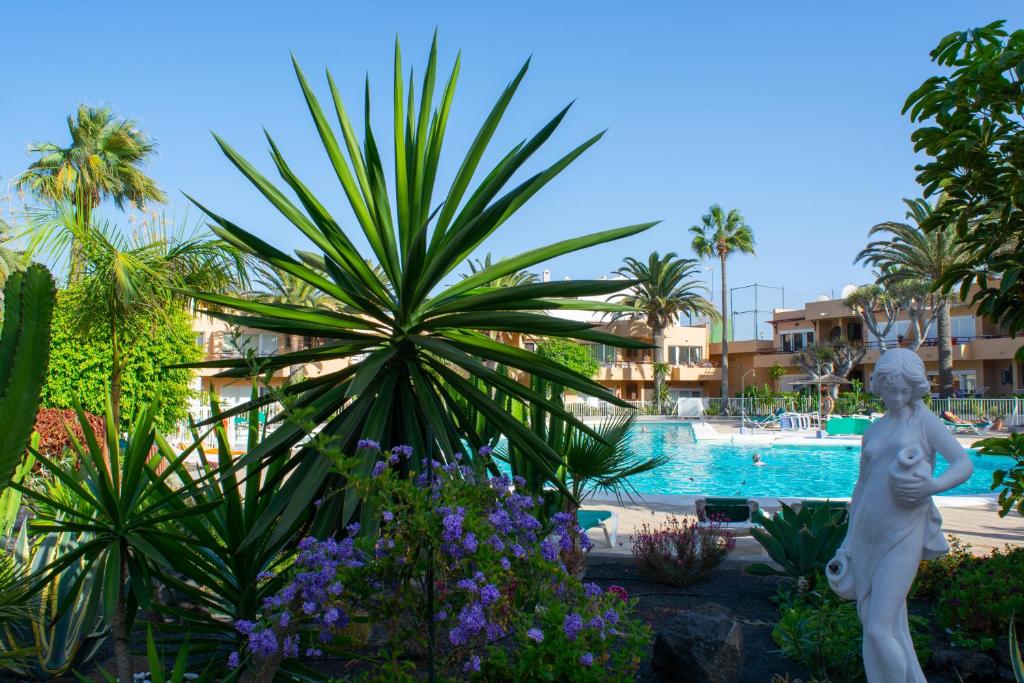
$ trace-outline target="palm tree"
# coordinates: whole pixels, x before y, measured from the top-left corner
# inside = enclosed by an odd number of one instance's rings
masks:
[[[15,245],[16,235],[13,227],[0,218],[0,302],[2,302],[2,287],[8,276],[14,272],[24,269],[29,264],[26,252]]]
[[[134,232],[126,236],[108,224],[87,227],[74,223],[65,227],[79,246],[82,260],[81,278],[65,290],[72,323],[83,335],[102,335],[110,337],[112,354],[111,399],[115,424],[120,425],[121,376],[124,368],[122,345],[124,333],[134,327],[165,316],[168,306],[192,304],[194,300],[177,292],[187,289],[210,291],[237,291],[246,281],[245,261],[234,248],[201,232],[186,233],[157,230],[146,234]]]
[[[105,199],[111,199],[119,209],[128,202],[141,207],[150,201],[163,202],[167,199],[154,180],[140,169],[155,149],[155,142],[136,126],[135,121],[118,119],[109,108],[79,105],[75,117],[69,116],[67,122],[71,140],[67,146],[49,142],[30,145],[29,151],[40,156],[14,180],[17,187],[27,189],[47,204],[66,201],[74,206],[80,223],[87,226],[92,224],[92,211]],[[73,281],[82,272],[77,246],[72,245],[70,276]]]
[[[701,258],[709,258],[717,256],[720,262],[721,274],[722,366],[721,398],[726,405],[729,397],[728,376],[729,317],[728,300],[729,292],[727,278],[726,262],[728,257],[735,252],[753,254],[755,246],[752,230],[738,210],[732,208],[727,212],[717,204],[712,204],[707,213],[703,215],[701,225],[691,226],[690,231],[693,235],[691,246],[695,254]]]
[[[934,207],[925,199],[903,199],[908,208],[906,215],[909,223],[885,222],[873,226],[868,233],[869,237],[884,235],[885,239],[870,241],[854,260],[879,268],[881,283],[937,290],[942,280],[953,269],[962,267],[969,255],[957,236],[955,225],[951,223],[934,230],[923,231],[921,225],[932,213]],[[932,303],[937,310],[938,355],[939,367],[939,393],[942,398],[952,397],[953,391],[953,362],[950,313],[951,295],[936,291]]]
[[[320,290],[313,285],[276,266],[270,266],[258,265],[256,271],[256,278],[255,283],[260,289],[251,296],[256,300],[271,303],[278,303],[314,307],[321,305],[328,298]]]
[[[489,286],[499,288],[522,285],[531,284],[538,282],[538,277],[533,273],[523,270],[519,270],[503,276],[490,283]],[[471,259],[466,262],[471,272],[460,275],[463,279],[496,265],[492,260],[492,255],[488,252],[483,260],[479,259]],[[507,257],[498,259],[498,262],[505,261]]]
[[[714,319],[719,316],[712,303],[705,298],[701,292],[707,290],[698,282],[698,260],[678,258],[676,253],[670,252],[662,256],[656,251],[650,254],[646,263],[631,257],[624,259],[625,265],[616,272],[637,283],[626,292],[615,297],[618,302],[636,310],[614,313],[611,319],[642,318],[651,330],[654,349],[654,366],[658,368],[664,365],[664,330],[678,321],[680,315],[690,313],[702,314]],[[655,399],[660,400],[663,395],[664,372],[655,372]]]

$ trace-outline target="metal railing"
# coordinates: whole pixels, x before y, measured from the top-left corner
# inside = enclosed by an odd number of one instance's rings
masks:
[[[938,416],[948,411],[961,419],[970,421],[991,420],[1002,418],[1007,426],[1016,426],[1024,424],[1024,398],[969,398],[932,399],[931,404],[932,409]]]
[[[988,419],[1002,418],[1007,426],[1024,425],[1024,398],[974,398],[932,399],[931,408],[936,415],[949,412],[964,420],[977,421]],[[792,398],[702,398],[706,415],[732,415],[765,416],[780,412],[814,413],[818,410],[815,396],[801,396]],[[623,414],[634,409],[641,415],[658,414],[653,404],[647,401],[630,401],[631,408],[625,408],[605,402],[573,401],[566,403],[566,409],[577,417],[599,417]],[[667,413],[673,413],[671,406]]]

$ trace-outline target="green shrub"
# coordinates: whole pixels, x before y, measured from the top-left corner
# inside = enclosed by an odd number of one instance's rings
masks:
[[[720,406],[717,404],[711,404],[706,406],[703,413],[707,416],[716,416],[720,414]]]
[[[990,555],[961,565],[938,596],[936,610],[939,622],[943,627],[953,630],[955,639],[961,645],[989,649],[995,646],[996,639],[1004,634],[1008,621],[1015,615],[1024,614],[1024,547],[995,550]]]
[[[159,399],[156,416],[157,429],[170,430],[178,420],[186,419],[192,370],[165,367],[172,364],[195,362],[202,359],[202,350],[196,345],[191,316],[183,309],[174,309],[163,319],[155,316],[146,326],[128,333],[122,347],[126,357],[126,365],[122,377],[121,420],[123,429],[155,399]],[[58,408],[73,408],[76,397],[85,411],[102,415],[111,375],[111,347],[107,338],[83,338],[77,334],[72,323],[65,296],[61,292],[54,312],[50,361],[41,399],[43,407]]]
[[[974,446],[980,449],[980,454],[1004,456],[1011,460],[1009,469],[996,470],[993,474],[992,490],[1001,489],[999,493],[999,517],[1004,517],[1014,509],[1020,514],[1024,514],[1024,434],[1016,433],[1004,438],[988,438],[975,443]]]
[[[959,570],[981,560],[971,553],[971,545],[962,543],[959,538],[954,535],[948,535],[950,549],[949,553],[937,559],[922,562],[919,568],[911,594],[919,597],[936,598],[946,589],[957,576]]]
[[[784,654],[800,666],[812,673],[817,680],[843,682],[864,680],[862,653],[862,626],[856,611],[856,603],[839,599],[830,589],[823,577],[819,577],[817,590],[804,593],[793,593],[783,597],[780,606],[781,617],[772,632],[772,638]],[[923,664],[931,657],[926,622],[921,617],[910,617],[911,633],[919,660]]]
[[[536,350],[539,355],[554,361],[571,370],[587,377],[593,377],[597,372],[600,366],[591,351],[589,346],[571,340],[554,337],[538,344]]]

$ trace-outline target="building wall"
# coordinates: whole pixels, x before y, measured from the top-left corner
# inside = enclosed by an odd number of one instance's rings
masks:
[[[1023,341],[1008,337],[1000,325],[976,313],[975,307],[959,301],[951,309],[953,324],[953,353],[955,386],[961,393],[978,393],[986,396],[1024,392],[1024,369],[1012,359]],[[813,330],[815,343],[827,343],[835,332],[840,340],[849,341],[850,323],[857,324],[860,319],[840,300],[808,302],[802,309],[774,310],[772,323],[775,329],[771,347],[759,350],[752,360],[756,367],[766,369],[776,364],[783,365],[790,377],[802,374],[792,348],[784,348],[785,336],[801,330]],[[862,329],[860,342],[868,347],[864,358],[851,374],[868,381],[880,354],[879,345],[867,330]],[[938,375],[937,325],[933,324],[926,333],[924,342],[917,350],[930,375]],[[894,326],[888,348],[909,347],[913,340],[913,333],[908,326],[904,334],[894,334],[899,329]],[[879,312],[875,317],[884,325],[885,317]],[[896,322],[909,320],[904,313]],[[734,373],[730,367],[730,382]]]

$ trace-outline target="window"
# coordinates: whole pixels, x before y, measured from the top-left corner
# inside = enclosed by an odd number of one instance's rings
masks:
[[[591,352],[595,360],[602,364],[610,364],[615,362],[616,358],[616,348],[608,345],[607,344],[591,344]]]
[[[703,398],[703,390],[699,388],[693,389],[680,389],[670,388],[669,391],[670,399],[673,403],[680,398]]]
[[[861,323],[857,322],[847,322],[847,339],[851,342],[859,342],[863,341],[863,328]]]
[[[205,347],[205,332],[195,332],[195,342],[197,346],[201,347]]]
[[[978,390],[976,371],[974,370],[953,371],[953,387],[955,396],[974,395]],[[931,388],[931,392],[935,395],[939,394],[938,375],[937,371],[930,371],[927,373]]]
[[[909,321],[903,320],[901,321],[896,321],[884,338],[888,345],[896,345],[901,337],[902,338],[906,339],[909,327]],[[872,341],[878,341],[878,338],[872,334]]]
[[[798,330],[782,333],[780,337],[783,352],[793,352],[802,350],[813,346],[814,342],[814,332],[811,330]]]
[[[668,362],[673,365],[699,364],[702,360],[702,347],[698,346],[668,346]]]
[[[278,339],[277,335],[272,334],[244,333],[235,338],[227,337],[225,341],[226,350],[231,353],[246,354],[250,351],[259,356],[265,356],[277,353],[278,347]]]
[[[976,336],[975,331],[975,320],[974,316],[956,316],[951,318],[951,336],[960,339],[972,339]]]
[[[525,342],[524,346],[525,350],[531,352],[535,352],[536,350],[536,343],[534,342]]]

